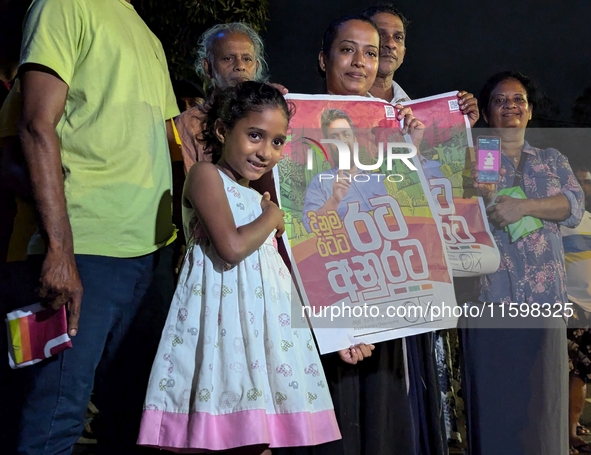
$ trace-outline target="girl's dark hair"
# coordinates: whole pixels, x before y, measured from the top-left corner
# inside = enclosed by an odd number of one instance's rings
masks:
[[[321,46],[321,50],[327,59],[329,57],[332,46],[341,26],[345,23],[354,20],[365,22],[373,26],[375,29],[379,38],[380,34],[379,29],[373,21],[367,17],[357,14],[359,15],[349,15],[343,16],[331,22],[327,29],[325,30]],[[318,64],[318,73],[324,78],[326,75],[325,71],[321,69]],[[381,46],[378,43],[378,48]]]
[[[517,80],[522,84],[526,91],[528,103],[533,106],[537,105],[538,91],[534,83],[530,78],[519,72],[511,71],[503,71],[491,76],[485,83],[480,92],[479,103],[481,107],[481,112],[488,115],[489,104],[491,95],[496,86],[500,83],[508,79],[513,79]]]
[[[215,134],[215,122],[219,118],[228,130],[232,130],[238,121],[244,118],[251,112],[260,112],[269,108],[277,108],[282,110],[288,123],[296,111],[292,103],[288,104],[278,89],[267,84],[253,81],[247,81],[224,89],[216,89],[206,103],[199,109],[208,116],[203,123],[202,133],[199,140],[205,142],[205,153],[212,153],[212,162],[216,163],[221,157],[223,146]]]

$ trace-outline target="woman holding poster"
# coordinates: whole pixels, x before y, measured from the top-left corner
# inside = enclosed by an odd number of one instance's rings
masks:
[[[482,318],[467,318],[462,333],[463,340],[465,393],[471,454],[490,455],[502,453],[551,455],[568,453],[568,378],[565,316],[572,315],[572,306],[568,303],[564,255],[559,225],[570,227],[578,225],[583,214],[583,195],[566,157],[553,148],[541,149],[530,146],[524,138],[527,125],[532,116],[536,92],[529,78],[519,73],[504,72],[492,76],[482,88],[480,100],[483,117],[492,129],[491,135],[501,138],[502,175],[498,184],[475,184],[485,198],[491,229],[501,254],[500,266],[496,272],[482,277],[479,308]],[[528,217],[535,221],[528,227]]]
[[[341,431],[344,440],[313,448],[314,454],[325,453],[332,455],[358,455],[368,453],[382,455],[397,453],[408,455],[415,455],[420,444],[416,438],[414,415],[420,414],[421,410],[413,411],[415,401],[408,394],[402,339],[371,345],[360,344],[333,354],[328,354],[321,357]],[[375,25],[370,19],[359,16],[348,16],[334,21],[325,32],[319,59],[319,71],[326,79],[327,92],[332,95],[367,96],[376,76],[379,63],[380,35]],[[312,195],[306,195],[306,207],[313,211],[322,210],[334,194],[340,192],[343,199],[354,190],[353,185],[341,185],[332,181],[312,202]],[[350,143],[355,135],[352,123],[345,112],[326,112],[326,127],[344,134],[335,138]],[[408,133],[421,135],[422,123],[415,119],[411,110],[397,104],[397,120],[405,120],[404,134]],[[334,201],[339,209],[341,201]],[[364,195],[358,195],[357,200],[362,199]]]

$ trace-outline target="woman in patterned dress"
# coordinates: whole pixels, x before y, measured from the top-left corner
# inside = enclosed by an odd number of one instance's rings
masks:
[[[503,171],[498,185],[475,184],[485,198],[491,229],[501,255],[499,270],[481,279],[480,307],[486,302],[482,318],[467,318],[462,333],[465,394],[470,453],[481,455],[513,454],[562,455],[568,453],[568,380],[565,313],[563,309],[568,299],[566,291],[566,275],[560,225],[573,227],[579,224],[583,214],[583,193],[565,156],[553,148],[541,149],[530,146],[525,139],[525,129],[532,116],[535,99],[535,89],[529,78],[519,73],[503,72],[491,77],[483,87],[479,101],[484,119],[492,129],[491,134],[501,137]],[[527,214],[542,220],[543,227],[513,241],[504,226],[520,221]],[[496,197],[496,190],[520,185],[528,199],[518,199],[505,195]],[[515,176],[522,160],[523,164],[521,183],[516,183]]]

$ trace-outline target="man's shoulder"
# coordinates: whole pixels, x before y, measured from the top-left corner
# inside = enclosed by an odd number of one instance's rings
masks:
[[[31,8],[57,8],[63,10],[72,9],[91,10],[100,8],[104,8],[105,0],[35,0],[32,4]]]
[[[394,104],[404,102],[411,101],[411,98],[409,96],[402,88],[398,83],[393,80],[392,83],[393,91],[393,95],[392,104]]]
[[[180,121],[184,121],[197,120],[200,122],[206,119],[207,117],[206,113],[203,112],[203,105],[204,101],[201,99],[199,99],[199,104],[183,111],[180,115],[176,117],[177,123]]]

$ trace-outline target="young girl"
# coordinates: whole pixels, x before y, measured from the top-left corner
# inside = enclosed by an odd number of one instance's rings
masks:
[[[138,444],[186,452],[219,451],[248,446],[246,451],[255,454],[268,448],[317,445],[340,438],[327,384],[310,330],[291,328],[292,297],[299,306],[289,271],[276,250],[276,238],[284,231],[283,214],[266,192],[263,196],[249,187],[249,182],[270,171],[279,159],[285,142],[290,110],[280,92],[271,86],[255,82],[245,82],[216,93],[204,109],[207,115],[203,136],[215,164],[200,162],[192,167],[187,177],[183,197],[185,230],[188,243],[185,260],[151,374]]]

